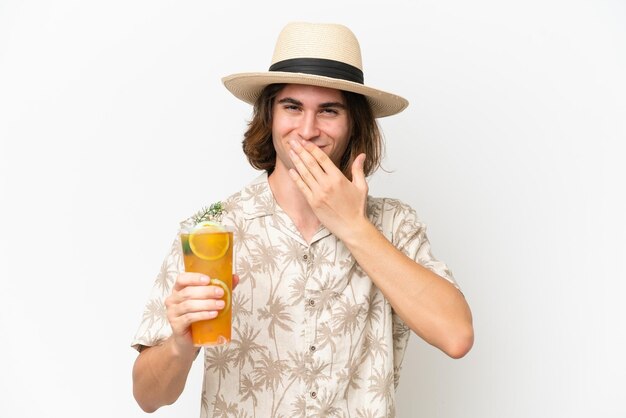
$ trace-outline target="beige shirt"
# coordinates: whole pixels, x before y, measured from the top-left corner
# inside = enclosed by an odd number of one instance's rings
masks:
[[[305,242],[286,213],[277,204],[267,183],[267,175],[263,174],[241,191],[223,202],[226,211],[221,223],[235,227],[235,270],[240,276],[240,283],[233,293],[233,336],[230,344],[206,349],[204,355],[205,372],[201,402],[201,417],[395,417],[395,390],[410,331],[366,274],[361,269],[342,242],[322,226],[309,243]],[[456,285],[448,268],[432,256],[424,226],[411,208],[397,200],[369,197],[368,215],[372,223],[402,252]],[[156,345],[171,334],[164,303],[183,265],[180,241],[176,239],[155,282],[138,331],[132,343],[134,347]],[[185,226],[193,221],[187,220],[180,225]]]

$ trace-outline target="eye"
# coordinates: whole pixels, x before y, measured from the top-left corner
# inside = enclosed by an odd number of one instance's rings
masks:
[[[299,106],[298,106],[294,104],[284,104],[283,107],[283,109],[291,111],[295,111],[299,110]]]
[[[323,108],[320,113],[327,115],[338,115],[339,113],[339,111],[337,109],[333,108]]]

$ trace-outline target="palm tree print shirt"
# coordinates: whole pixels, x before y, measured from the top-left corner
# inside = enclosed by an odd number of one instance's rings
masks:
[[[234,227],[235,270],[240,276],[240,282],[233,294],[233,334],[231,344],[204,349],[204,379],[201,401],[201,417],[354,417],[395,417],[395,390],[410,331],[370,279],[361,269],[342,242],[322,226],[309,243],[304,240],[288,216],[277,204],[268,185],[267,175],[263,174],[242,190],[224,201],[225,213],[221,223]],[[411,208],[397,200],[368,197],[368,216],[372,223],[402,252],[456,285],[448,267],[432,256],[424,226]],[[164,303],[179,273],[184,270],[180,240],[176,238],[163,264],[145,308],[141,323],[132,344],[136,348],[156,345],[171,334]],[[187,226],[193,222],[190,218],[180,225]]]

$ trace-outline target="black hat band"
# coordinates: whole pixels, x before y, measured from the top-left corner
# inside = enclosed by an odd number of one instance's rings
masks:
[[[315,58],[295,58],[277,62],[270,66],[269,71],[274,71],[300,73],[322,76],[364,84],[364,79],[363,72],[359,69],[351,65],[341,62],[327,59]]]

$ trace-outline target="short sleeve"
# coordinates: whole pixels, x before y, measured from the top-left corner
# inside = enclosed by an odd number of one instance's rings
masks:
[[[455,280],[451,271],[445,263],[435,258],[432,252],[430,243],[426,231],[426,225],[420,221],[415,211],[409,206],[397,200],[389,199],[385,199],[384,209],[387,213],[387,217],[392,219],[391,224],[391,242],[401,251],[410,258],[452,283],[458,290],[459,287]]]
[[[169,295],[179,273],[184,270],[184,265],[182,257],[182,249],[179,236],[177,237],[172,244],[169,254],[162,263],[160,271],[155,280],[148,300],[144,308],[140,324],[138,329],[131,344],[134,349],[141,350],[141,346],[153,346],[168,338],[172,332],[166,315],[165,300]]]

